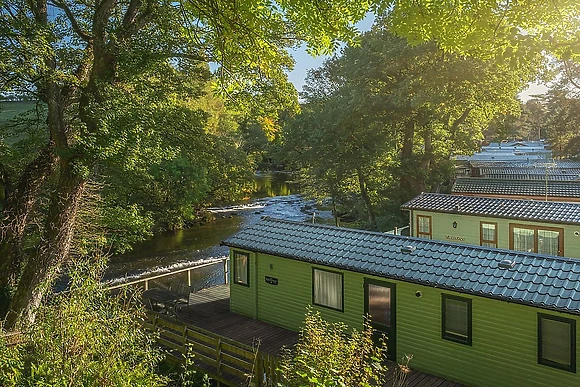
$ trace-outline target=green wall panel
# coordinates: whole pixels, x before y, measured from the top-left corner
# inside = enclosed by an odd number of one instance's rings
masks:
[[[480,221],[491,222],[497,223],[498,243],[499,248],[509,249],[509,227],[510,223],[538,226],[554,227],[564,229],[564,256],[574,258],[580,258],[580,225],[571,225],[554,223],[525,221],[519,220],[454,214],[420,211],[415,210],[410,212],[414,226],[413,235],[417,235],[416,223],[417,215],[432,216],[432,239],[438,240],[476,245],[480,245]],[[453,222],[457,222],[457,228],[453,228]],[[579,235],[574,235],[577,231]]]
[[[312,267],[321,267],[323,266],[305,264],[301,262],[271,256],[258,253],[258,319],[280,326],[296,330],[302,325],[307,306],[312,304]],[[362,285],[358,286],[355,281],[351,278],[355,273],[346,272],[344,279],[344,312],[337,311],[328,308],[312,306],[320,312],[323,318],[329,321],[342,321],[352,326],[360,327],[362,323],[362,317],[364,309]],[[265,282],[266,275],[278,279],[278,285],[272,285]],[[336,269],[337,272],[345,272]]]
[[[397,296],[398,344],[398,355],[413,354],[412,366],[418,369],[455,380],[473,386],[542,386],[558,385],[565,386],[580,385],[580,377],[576,374],[537,364],[537,312],[564,316],[580,320],[576,317],[511,303],[466,295],[407,283],[399,283]],[[472,298],[473,344],[469,346],[441,339],[440,300],[442,292]],[[423,298],[416,298],[414,294],[416,290],[422,290]],[[577,340],[577,351],[580,347],[580,341]]]
[[[396,284],[397,355],[399,359],[406,354],[413,354],[411,367],[473,386],[507,387],[518,386],[580,386],[580,376],[576,374],[537,364],[537,312],[559,315],[580,320],[578,317],[543,310],[522,305],[446,291],[429,287],[325,267],[344,274],[344,312],[337,311],[322,307],[315,307],[327,321],[343,321],[351,327],[361,328],[364,309],[364,278],[371,278]],[[312,304],[312,267],[324,267],[303,262],[261,254],[251,254],[251,276],[253,280],[249,288],[231,284],[231,305],[233,311],[251,316],[257,316],[260,320],[297,331],[302,325],[307,305]],[[441,296],[442,292],[472,298],[473,344],[469,346],[441,339]],[[266,283],[265,276],[278,279],[278,286]],[[577,351],[580,350],[580,332],[577,332]],[[416,291],[421,291],[422,297],[416,297]]]
[[[255,258],[256,254],[240,249],[236,249],[236,251],[241,251],[248,252],[250,255],[249,266],[250,264],[249,286],[246,286],[233,283],[234,274],[233,261],[233,250],[230,251],[229,269],[230,283],[230,309],[234,312],[256,318],[255,297],[256,290],[255,277]]]

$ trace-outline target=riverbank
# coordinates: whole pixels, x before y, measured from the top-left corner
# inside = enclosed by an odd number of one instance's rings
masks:
[[[289,174],[261,174],[256,177],[255,192],[252,196],[261,196],[236,204],[209,208],[208,211],[215,220],[196,223],[187,228],[161,232],[156,234],[144,241],[134,244],[133,250],[125,254],[112,257],[105,275],[105,280],[112,280],[126,277],[137,278],[150,275],[167,270],[223,257],[227,255],[227,249],[219,245],[221,241],[232,235],[245,226],[253,223],[263,216],[299,221],[311,221],[314,216],[316,222],[332,223],[332,215],[330,211],[317,211],[315,201],[305,199],[299,194],[297,184],[286,182]],[[224,269],[216,268],[217,271],[202,272],[196,281],[206,284],[213,284],[212,281],[221,281]]]

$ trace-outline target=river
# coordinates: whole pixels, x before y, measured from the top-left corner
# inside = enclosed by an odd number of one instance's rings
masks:
[[[256,174],[254,191],[250,200],[228,206],[211,208],[216,220],[184,229],[159,233],[146,240],[134,245],[131,252],[111,258],[104,280],[115,282],[126,279],[135,279],[214,260],[227,256],[229,248],[219,245],[221,241],[234,234],[241,228],[256,221],[263,216],[299,221],[304,221],[312,218],[311,210],[314,206],[314,202],[305,200],[298,192],[298,186],[287,179],[289,175],[277,173]],[[219,264],[194,271],[194,288],[202,288],[223,282],[223,267]],[[316,218],[328,218],[332,216],[329,212],[316,213]]]

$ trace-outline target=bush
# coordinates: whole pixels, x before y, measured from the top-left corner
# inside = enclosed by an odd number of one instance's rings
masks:
[[[21,335],[20,344],[14,345],[0,344],[0,385],[8,387],[17,386],[116,386],[161,386],[167,384],[168,378],[156,374],[156,368],[163,355],[153,345],[153,337],[142,328],[140,322],[145,316],[135,293],[126,292],[114,297],[99,283],[101,270],[85,264],[72,269],[69,290],[55,295],[46,303],[39,307],[34,325]]]
[[[167,386],[170,387],[210,387],[210,380],[207,374],[202,373],[195,369],[193,352],[188,349],[188,353],[185,357],[184,362],[177,368],[175,363],[171,363],[167,360],[161,364],[166,368],[162,372],[171,379]]]
[[[347,326],[343,323],[330,323],[323,320],[318,312],[313,312],[309,307],[305,319],[305,323],[298,342],[292,351],[286,349],[282,357],[281,369],[284,379],[283,386],[291,387],[298,386],[325,386],[364,387],[374,385],[383,386],[387,369],[383,365],[386,355],[386,346],[382,338],[378,344],[373,343],[373,332],[369,322],[365,319],[363,331],[354,330],[347,336]]]

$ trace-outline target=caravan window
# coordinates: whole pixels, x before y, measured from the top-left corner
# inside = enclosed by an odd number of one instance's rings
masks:
[[[246,286],[249,286],[249,254],[241,252],[235,251],[233,253],[234,262],[233,269],[234,279],[234,283]]]
[[[313,268],[312,274],[313,288],[313,304],[343,311],[343,277],[342,273],[334,272],[321,269]]]
[[[575,346],[576,340],[575,333],[575,320],[565,318],[557,316],[540,313],[538,315],[538,363],[572,372],[575,372],[576,361]]]

